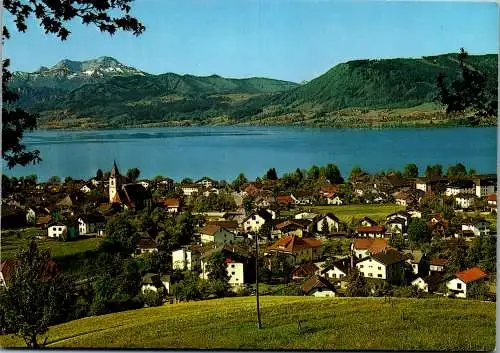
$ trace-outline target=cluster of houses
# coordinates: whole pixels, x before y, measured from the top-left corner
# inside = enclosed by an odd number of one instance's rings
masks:
[[[275,180],[248,184],[232,194],[239,209],[234,212],[212,212],[196,234],[197,243],[172,251],[172,270],[197,271],[201,278],[208,278],[207,261],[214,252],[223,253],[226,259],[229,282],[234,289],[253,283],[256,263],[255,252],[244,239],[259,239],[265,247],[264,257],[271,268],[272,257],[278,255],[294,268],[289,275],[289,279],[304,281],[303,290],[305,295],[326,296],[338,295],[346,286],[346,278],[352,268],[356,268],[367,280],[401,284],[402,275],[407,277],[409,268],[411,283],[429,293],[436,291],[439,285],[445,281],[449,294],[459,297],[466,297],[469,284],[487,279],[488,275],[478,268],[467,269],[454,275],[453,279],[445,279],[442,274],[446,271],[447,259],[430,258],[418,251],[398,251],[389,245],[389,239],[396,234],[406,235],[411,219],[423,217],[418,206],[425,195],[440,195],[454,198],[456,209],[466,211],[477,205],[477,200],[484,200],[486,211],[496,212],[496,174],[451,181],[445,178],[425,178],[409,179],[396,176],[366,177],[351,181],[352,191],[366,202],[385,202],[389,199],[407,209],[388,215],[382,223],[364,216],[354,226],[346,224],[332,213],[319,213],[308,207],[316,204],[341,205],[346,203],[337,185],[326,184],[313,191],[299,191],[288,194],[274,195]],[[219,194],[216,182],[208,178],[203,178],[193,183],[176,185],[173,180],[132,182],[121,175],[115,162],[107,182],[93,179],[88,182],[76,181],[65,183],[65,187],[43,184],[28,192],[24,200],[12,196],[2,202],[2,226],[15,227],[32,224],[46,231],[49,238],[71,238],[79,236],[105,236],[106,217],[127,209],[141,210],[162,207],[172,213],[182,212],[185,199],[198,195]],[[491,225],[484,217],[465,218],[461,225],[453,230],[451,238],[463,237],[469,241],[477,236],[491,234]],[[351,243],[350,255],[331,259],[325,257],[323,245],[328,238],[347,238]],[[148,274],[143,278],[143,290],[164,288],[168,293],[171,283],[168,275]],[[427,221],[427,226],[438,234],[449,237],[450,221],[441,214],[435,214]],[[136,255],[158,251],[155,240],[146,234],[138,242]],[[176,190],[182,196],[153,198],[153,190]],[[246,212],[242,206],[245,197],[251,197],[254,211]],[[281,218],[280,211],[298,208],[297,213]]]

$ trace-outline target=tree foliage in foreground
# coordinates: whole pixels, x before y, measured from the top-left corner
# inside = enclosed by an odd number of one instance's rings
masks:
[[[0,319],[1,329],[5,332],[11,332],[23,338],[29,348],[36,348],[44,345],[46,341],[39,343],[40,336],[47,334],[49,326],[64,320],[67,313],[73,305],[73,299],[71,283],[61,276],[55,265],[52,261],[48,250],[39,250],[35,241],[31,241],[26,249],[18,255],[16,264],[10,272],[11,277],[7,282],[7,287],[0,288]]]

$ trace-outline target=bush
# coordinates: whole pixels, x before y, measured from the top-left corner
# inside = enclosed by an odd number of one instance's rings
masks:
[[[141,298],[146,306],[151,307],[161,306],[163,302],[162,294],[161,290],[157,292],[152,290],[147,290],[142,293]]]
[[[236,295],[239,297],[245,296],[249,296],[250,294],[249,290],[246,287],[242,286],[243,287],[239,287],[236,291]]]

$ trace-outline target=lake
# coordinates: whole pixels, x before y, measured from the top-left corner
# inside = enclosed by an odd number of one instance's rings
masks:
[[[9,170],[4,167],[3,172],[9,176],[20,176],[36,173],[42,182],[55,175],[62,177],[69,176],[75,179],[86,179],[95,175],[97,169],[110,170],[115,159],[121,172],[126,172],[127,168],[138,167],[141,171],[141,177],[148,178],[158,175],[168,176],[178,181],[185,177],[196,179],[204,176],[231,181],[242,171],[249,179],[264,175],[268,169],[274,167],[279,175],[300,168],[308,168],[313,165],[337,164],[345,178],[355,164],[370,172],[392,169],[403,169],[407,163],[417,163],[421,174],[428,164],[442,164],[445,171],[448,165],[461,162],[481,173],[496,173],[497,127],[480,128],[392,129],[371,130],[367,129],[336,129],[273,127],[194,127],[189,128],[159,128],[104,130],[62,131],[58,130],[38,131],[27,134],[24,141],[28,148],[40,150],[43,161],[37,165]]]

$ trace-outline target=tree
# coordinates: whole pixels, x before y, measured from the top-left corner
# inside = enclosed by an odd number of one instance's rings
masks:
[[[61,182],[61,181],[60,177],[56,176],[53,176],[49,178],[48,181],[49,184],[60,184]]]
[[[278,178],[277,173],[275,169],[276,168],[270,168],[266,173],[264,179],[269,180],[277,180]]]
[[[320,176],[320,169],[318,166],[314,165],[308,170],[307,175],[308,179],[313,181],[318,179]]]
[[[471,112],[467,118],[472,125],[479,125],[481,118],[496,117],[498,112],[498,102],[497,100],[498,90],[496,82],[488,87],[488,81],[486,76],[481,72],[473,68],[467,64],[468,54],[462,47],[458,55],[459,67],[461,71],[461,75],[450,84],[446,83],[444,74],[440,73],[437,78],[437,85],[439,92],[435,99],[446,106],[446,114]]]
[[[254,207],[253,201],[254,202],[253,198],[251,196],[247,196],[243,198],[243,205],[245,212],[247,215],[251,213]]]
[[[73,178],[69,176],[68,176],[64,178],[64,184],[66,184],[74,180],[73,179]]]
[[[237,190],[240,190],[243,185],[249,182],[248,181],[248,180],[244,174],[245,173],[240,173],[236,179],[232,182],[233,187]]]
[[[106,226],[106,233],[107,235],[100,246],[105,252],[130,254],[134,253],[139,236],[137,232],[132,225],[129,218],[126,214],[118,214],[108,219]]]
[[[442,165],[438,164],[434,165],[428,165],[425,171],[425,176],[426,178],[430,178],[441,177],[442,175]]]
[[[364,297],[368,295],[368,290],[365,279],[359,270],[355,268],[352,268],[346,279],[347,281],[347,288],[346,295],[350,297]]]
[[[61,275],[56,266],[52,261],[48,250],[39,250],[35,241],[31,240],[26,249],[21,251],[17,257],[15,266],[10,272],[11,277],[6,286],[0,289],[0,315],[1,329],[7,332],[12,332],[23,338],[29,348],[43,347],[46,341],[39,344],[39,336],[46,334],[49,326],[62,321],[66,310],[72,307],[73,300],[71,283]]]
[[[100,169],[98,169],[96,173],[96,180],[101,181],[103,180],[103,171]]]
[[[26,32],[31,15],[40,21],[40,25],[46,33],[55,34],[62,40],[66,40],[70,33],[68,27],[71,20],[76,18],[86,25],[93,24],[102,32],[106,32],[112,35],[118,30],[128,31],[137,36],[143,33],[145,27],[135,18],[129,15],[131,9],[130,4],[133,0],[104,0],[100,1],[90,0],[4,0],[3,9],[14,19],[18,32]],[[31,131],[37,128],[37,115],[29,113],[13,105],[19,98],[18,94],[9,89],[8,84],[12,76],[8,68],[10,63],[9,59],[5,59],[3,63],[2,90],[2,99],[3,103],[2,112],[2,157],[7,163],[9,169],[17,165],[25,166],[31,163],[37,163],[41,161],[39,150],[28,151],[22,142],[24,131]],[[11,37],[6,26],[3,26],[2,37],[3,42]]]
[[[354,165],[350,173],[349,180],[350,182],[354,181],[365,173],[360,167],[356,165],[355,167]]]
[[[403,176],[407,178],[417,178],[419,174],[419,171],[417,165],[414,163],[409,163],[411,164],[407,164],[404,169]]]
[[[403,235],[399,232],[398,232],[394,234],[393,234],[389,241],[389,245],[400,251],[405,248],[405,240]]]
[[[330,183],[337,184],[343,183],[344,181],[343,177],[341,175],[339,168],[334,164],[330,163],[320,169],[320,174],[330,181]]]
[[[329,225],[327,219],[325,218],[321,223],[321,228],[320,230],[322,234],[326,236],[327,235],[330,233]]]
[[[454,166],[449,166],[447,170],[447,177],[450,179],[455,179],[462,178],[467,176],[467,170],[465,166],[461,163],[459,163]]]
[[[138,178],[140,174],[140,170],[137,168],[131,168],[129,169],[128,169],[126,174],[127,178],[131,180],[133,182],[135,182]]]
[[[415,218],[410,221],[408,228],[408,236],[409,240],[413,242],[420,243],[430,242],[431,235],[424,220],[417,218]]]

